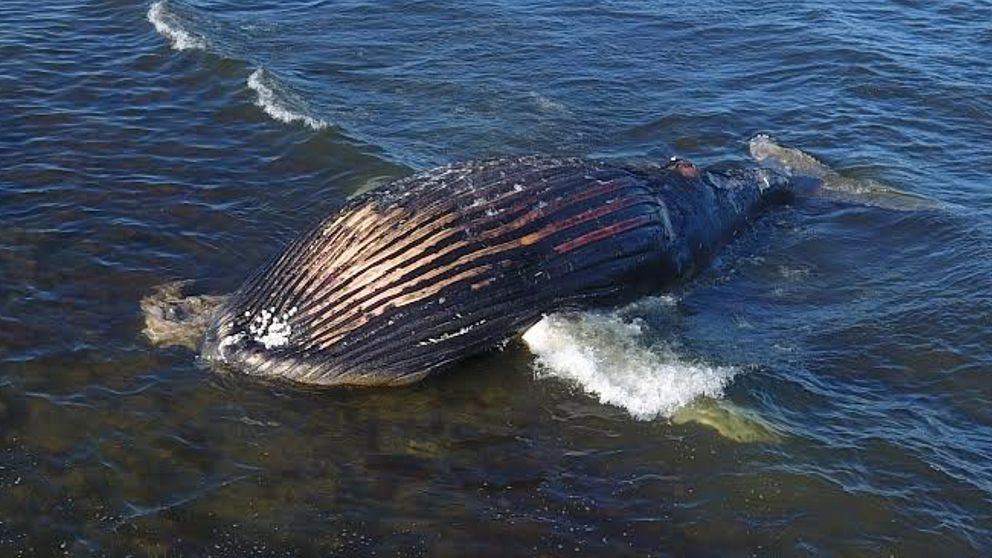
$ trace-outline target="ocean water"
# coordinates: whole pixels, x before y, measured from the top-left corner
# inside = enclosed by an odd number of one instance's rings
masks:
[[[992,165],[992,6],[983,2],[608,2],[494,1],[468,2],[4,0],[0,10],[0,550],[3,556],[602,555],[988,556],[992,549]],[[193,279],[199,292],[229,292],[300,230],[354,193],[441,163],[490,155],[549,153],[649,163],[680,155],[700,163],[749,162],[747,140],[760,132],[807,150],[848,180],[885,185],[934,201],[940,207],[901,212],[856,200],[813,198],[770,212],[693,281],[624,308],[547,318],[517,341],[416,386],[399,389],[314,391],[216,373],[184,348],[152,348],[141,336],[140,298],[167,280]]]

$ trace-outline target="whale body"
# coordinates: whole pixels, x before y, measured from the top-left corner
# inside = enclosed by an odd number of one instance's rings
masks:
[[[355,197],[295,240],[221,303],[208,320],[201,356],[246,373],[320,385],[396,385],[414,382],[463,358],[489,349],[529,328],[547,313],[621,303],[687,278],[712,257],[714,251],[771,204],[782,203],[792,195],[788,177],[764,168],[700,169],[681,159],[661,167],[639,168],[582,159],[531,156],[465,162],[423,172]]]

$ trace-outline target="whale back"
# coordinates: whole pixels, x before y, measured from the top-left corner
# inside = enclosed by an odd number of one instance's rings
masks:
[[[397,384],[413,381],[461,357],[490,348],[535,323],[543,314],[571,306],[591,306],[628,298],[673,279],[678,273],[662,247],[673,242],[672,225],[658,193],[659,183],[648,175],[630,169],[578,159],[529,157],[462,163],[418,174],[355,198],[299,238],[247,281],[214,316],[202,351],[205,357],[225,361],[249,372],[315,384]]]

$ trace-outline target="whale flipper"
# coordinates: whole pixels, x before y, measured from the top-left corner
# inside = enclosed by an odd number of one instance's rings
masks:
[[[733,441],[744,443],[774,443],[782,440],[782,435],[774,425],[757,415],[754,411],[737,405],[725,399],[716,399],[703,397],[677,410],[670,420],[677,425],[696,423],[715,429],[720,435]]]

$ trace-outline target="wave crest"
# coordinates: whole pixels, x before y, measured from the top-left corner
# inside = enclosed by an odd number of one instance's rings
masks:
[[[271,78],[263,68],[257,68],[249,77],[247,81],[248,87],[256,92],[257,96],[255,104],[271,117],[284,123],[300,122],[314,130],[320,130],[330,126],[327,122],[313,117],[306,114],[306,103],[295,95],[283,88]]]
[[[208,46],[207,41],[202,37],[185,29],[180,25],[179,18],[167,10],[167,0],[158,0],[151,5],[147,13],[147,19],[155,28],[158,33],[169,40],[173,49],[178,50],[206,50]]]

